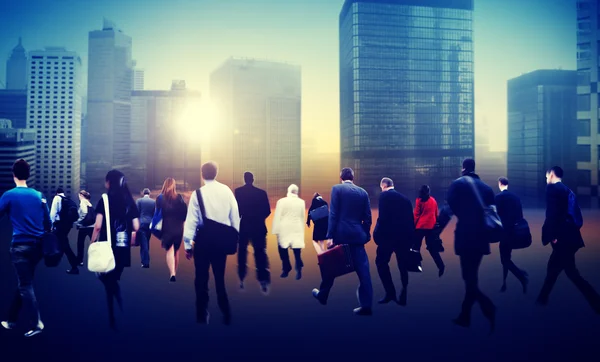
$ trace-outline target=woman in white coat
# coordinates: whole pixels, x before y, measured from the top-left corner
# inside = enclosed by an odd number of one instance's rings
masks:
[[[293,184],[288,187],[287,197],[278,200],[275,211],[272,228],[272,233],[277,235],[280,257],[282,261],[283,271],[280,278],[286,278],[292,269],[289,256],[288,248],[292,247],[296,262],[295,267],[297,273],[296,280],[301,279],[303,263],[301,257],[301,250],[305,247],[304,236],[305,212],[306,212],[304,200],[300,199],[298,195],[299,190],[297,186]]]

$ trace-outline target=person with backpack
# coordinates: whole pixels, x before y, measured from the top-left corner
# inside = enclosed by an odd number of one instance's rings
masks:
[[[551,244],[553,250],[548,262],[547,273],[543,286],[536,301],[537,305],[547,305],[550,293],[560,273],[564,270],[566,275],[580,291],[596,313],[600,315],[600,296],[586,280],[580,275],[575,263],[575,255],[578,250],[585,246],[581,234],[580,229],[583,224],[583,218],[575,195],[567,186],[562,183],[562,179],[564,172],[561,167],[555,166],[546,172],[547,187],[546,192],[546,218],[542,230],[542,241],[543,245]]]
[[[54,233],[59,240],[61,246],[68,259],[71,269],[67,270],[67,274],[75,275],[79,274],[78,266],[79,264],[78,259],[72,250],[70,244],[68,237],[70,231],[79,217],[78,207],[74,201],[66,197],[63,189],[60,186],[56,191],[52,204],[50,214],[50,219],[52,223]]]
[[[96,216],[94,208],[90,201],[91,197],[90,193],[82,189],[79,194],[80,205],[78,213],[79,213],[79,218],[75,224],[78,230],[77,249],[77,261],[79,266],[83,266],[85,240],[88,236],[91,239],[96,218]]]
[[[9,310],[8,319],[0,323],[4,329],[10,330],[16,328],[20,310],[25,306],[30,318],[26,321],[35,323],[29,331],[25,333],[25,337],[32,337],[42,332],[44,325],[41,320],[39,309],[33,286],[34,270],[43,257],[43,236],[50,228],[49,216],[46,202],[41,193],[27,186],[27,181],[30,176],[30,166],[25,160],[21,159],[14,163],[12,171],[16,187],[4,193],[0,199],[0,218],[7,214],[10,219],[13,230],[10,251],[10,258],[16,272],[18,283],[18,287]]]

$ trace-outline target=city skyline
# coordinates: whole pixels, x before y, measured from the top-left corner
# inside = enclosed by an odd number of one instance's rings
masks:
[[[0,54],[9,52],[21,34],[26,48],[30,49],[60,43],[83,54],[87,48],[86,35],[104,16],[116,22],[134,39],[133,48],[134,57],[145,71],[145,89],[166,89],[171,79],[186,79],[190,88],[207,95],[209,75],[223,59],[236,55],[262,59],[284,60],[302,66],[303,100],[303,137],[316,137],[315,152],[328,152],[339,149],[339,136],[330,132],[339,130],[338,61],[337,21],[343,0],[324,3],[314,0],[309,0],[301,3],[291,2],[260,1],[253,5],[233,0],[228,5],[203,1],[194,3],[182,1],[167,9],[149,0],[144,7],[134,6],[134,2],[117,5],[113,2],[92,3],[85,7],[72,2],[73,21],[58,27],[36,13],[30,13],[36,6],[8,5],[17,14],[22,14],[26,20],[16,23],[13,19],[0,17],[6,25],[3,30],[7,36],[0,39]],[[475,129],[479,119],[486,118],[490,124],[491,150],[506,150],[506,80],[537,69],[575,69],[576,29],[575,1],[565,0],[532,1],[524,3],[515,0],[493,1],[475,1],[474,30],[477,35],[474,40],[475,88]],[[231,7],[238,9],[240,13],[258,16],[224,16]],[[213,33],[209,40],[198,43],[194,39]],[[34,35],[30,30],[42,27],[47,31]],[[142,20],[128,20],[133,11]],[[169,54],[185,54],[188,56],[173,58]],[[40,8],[45,9],[48,5],[40,3]],[[504,21],[508,16],[512,19],[511,23]],[[87,64],[87,54],[81,58]],[[199,19],[192,19],[191,14],[195,14]],[[258,15],[269,13],[267,18]]]

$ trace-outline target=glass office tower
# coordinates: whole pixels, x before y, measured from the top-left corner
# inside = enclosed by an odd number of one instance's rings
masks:
[[[397,189],[412,199],[422,184],[430,185],[434,196],[444,201],[449,184],[460,175],[461,162],[465,157],[474,157],[473,57],[472,0],[346,0],[340,15],[340,107],[341,167],[353,167],[356,173],[356,183],[366,189],[375,202],[379,192],[379,181],[385,176],[393,178]]]

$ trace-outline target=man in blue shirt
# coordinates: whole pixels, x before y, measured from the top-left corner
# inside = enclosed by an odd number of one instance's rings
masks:
[[[21,159],[14,163],[12,170],[16,187],[4,193],[0,200],[0,217],[8,214],[13,227],[13,234],[10,252],[10,256],[18,277],[18,289],[15,295],[9,311],[8,320],[0,323],[6,329],[13,329],[16,325],[20,310],[25,303],[32,314],[29,320],[38,322],[25,335],[25,337],[32,337],[42,332],[44,326],[41,320],[33,286],[33,279],[35,268],[42,258],[42,238],[46,230],[50,229],[50,220],[47,205],[40,192],[27,187],[27,180],[30,175],[30,166],[25,160]]]

